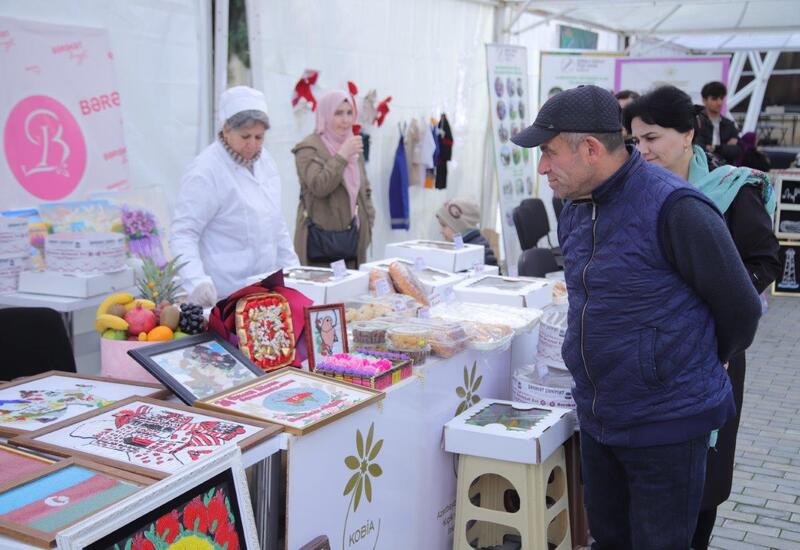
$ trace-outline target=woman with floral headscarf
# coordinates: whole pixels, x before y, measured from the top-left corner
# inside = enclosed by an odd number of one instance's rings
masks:
[[[356,224],[358,237],[356,257],[348,260],[348,267],[354,267],[366,261],[366,252],[371,240],[375,214],[371,198],[371,191],[363,160],[363,143],[360,135],[354,135],[353,128],[357,115],[352,96],[339,90],[326,93],[320,100],[316,114],[316,130],[293,148],[300,185],[300,196],[294,241],[296,251],[303,265],[326,265],[329,261],[310,258],[308,246],[309,224],[317,225],[317,229],[329,232],[344,232]],[[332,261],[340,258],[328,258]]]

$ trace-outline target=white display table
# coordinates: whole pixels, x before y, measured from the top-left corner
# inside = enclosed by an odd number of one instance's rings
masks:
[[[385,399],[304,436],[288,436],[287,511],[287,548],[299,548],[321,534],[328,536],[332,548],[365,549],[452,548],[452,528],[455,515],[456,458],[443,450],[443,426],[454,417],[465,400],[472,404],[482,397],[508,398],[512,350],[501,352],[464,351],[448,359],[430,359],[408,379],[388,389]],[[345,494],[355,475],[353,489]],[[358,507],[354,506],[361,483]],[[362,474],[362,469],[370,479],[368,483]],[[367,438],[372,427],[372,442]],[[531,339],[530,334],[517,339]]]

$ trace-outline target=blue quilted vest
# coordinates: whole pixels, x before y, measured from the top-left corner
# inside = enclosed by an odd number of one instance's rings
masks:
[[[582,429],[602,444],[631,447],[675,443],[688,440],[720,427],[730,415],[732,399],[731,385],[718,357],[714,319],[705,303],[683,280],[663,255],[659,239],[659,213],[671,194],[692,194],[709,203],[703,195],[672,173],[646,162],[635,149],[624,166],[593,192],[591,200],[567,203],[560,217],[559,228],[569,300],[568,328],[561,354],[576,383],[574,394]]]

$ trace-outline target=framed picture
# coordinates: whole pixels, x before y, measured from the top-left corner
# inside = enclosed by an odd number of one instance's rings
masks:
[[[240,452],[236,447],[230,447],[196,464],[146,488],[123,501],[81,522],[61,531],[57,537],[58,547],[63,550],[126,550],[142,548],[166,549],[171,548],[217,550],[259,550],[259,544]]]
[[[288,367],[265,376],[254,382],[197,402],[197,407],[258,419],[282,425],[288,432],[300,435],[314,430],[342,416],[355,411],[383,398],[383,392]]]
[[[262,370],[245,358],[237,348],[213,333],[209,332],[202,334],[183,338],[128,351],[127,353],[189,406],[197,400],[232,388],[238,385],[252,380],[263,374]]]
[[[777,238],[790,239],[800,239],[800,206],[779,206],[775,214],[776,234]]]
[[[50,459],[12,447],[5,445],[0,445],[0,486],[7,484],[20,478],[48,468],[54,461]]]
[[[344,304],[327,304],[329,305],[314,306],[304,308],[305,316],[306,335],[308,354],[309,370],[313,371],[317,363],[323,361],[325,357],[340,353],[346,353],[348,350],[346,325]]]
[[[152,484],[154,480],[128,472],[77,459],[69,459],[49,466],[14,482],[0,486],[0,532],[36,546],[49,549],[54,543],[58,532],[97,512],[113,507],[118,502]]]
[[[779,244],[779,260],[782,266],[781,273],[773,284],[771,293],[774,295],[793,296],[800,296],[800,241],[781,241]]]
[[[9,441],[12,445],[25,447],[57,456],[74,456],[92,460],[158,479],[163,478],[201,459],[227,445],[236,444],[245,449],[281,432],[281,427],[222,414],[206,413],[183,405],[163,402],[151,399],[134,397],[124,400],[104,409],[85,414]]]
[[[165,397],[169,392],[160,385],[140,382],[127,382],[60,371],[49,371],[41,374],[0,385],[0,436],[8,437],[31,432],[89,411],[108,406],[118,401],[132,396],[153,397]]]

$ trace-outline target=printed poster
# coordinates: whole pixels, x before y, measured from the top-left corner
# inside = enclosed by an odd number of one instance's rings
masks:
[[[629,89],[642,93],[663,85],[673,85],[684,91],[691,96],[694,103],[702,105],[701,89],[707,82],[716,81],[727,83],[730,61],[730,56],[687,56],[672,58],[627,58],[615,60],[615,78],[614,91]]]
[[[550,97],[563,90],[574,88],[580,85],[595,85],[611,91],[614,87],[615,61],[621,54],[606,52],[540,52],[540,70],[539,107]]]
[[[527,69],[527,51],[525,47],[494,44],[487,44],[487,63],[492,130],[501,215],[504,250],[509,273],[515,276],[521,249],[513,219],[513,210],[522,200],[533,196],[534,174],[533,150],[513,145],[509,139],[531,124],[531,118]]]
[[[0,92],[0,127],[2,134],[0,153],[0,210],[29,207],[44,202],[86,198],[93,192],[122,189],[128,187],[128,165],[123,133],[122,98],[116,81],[114,56],[111,50],[108,32],[104,29],[60,25],[0,17],[0,72],[3,76]]]

